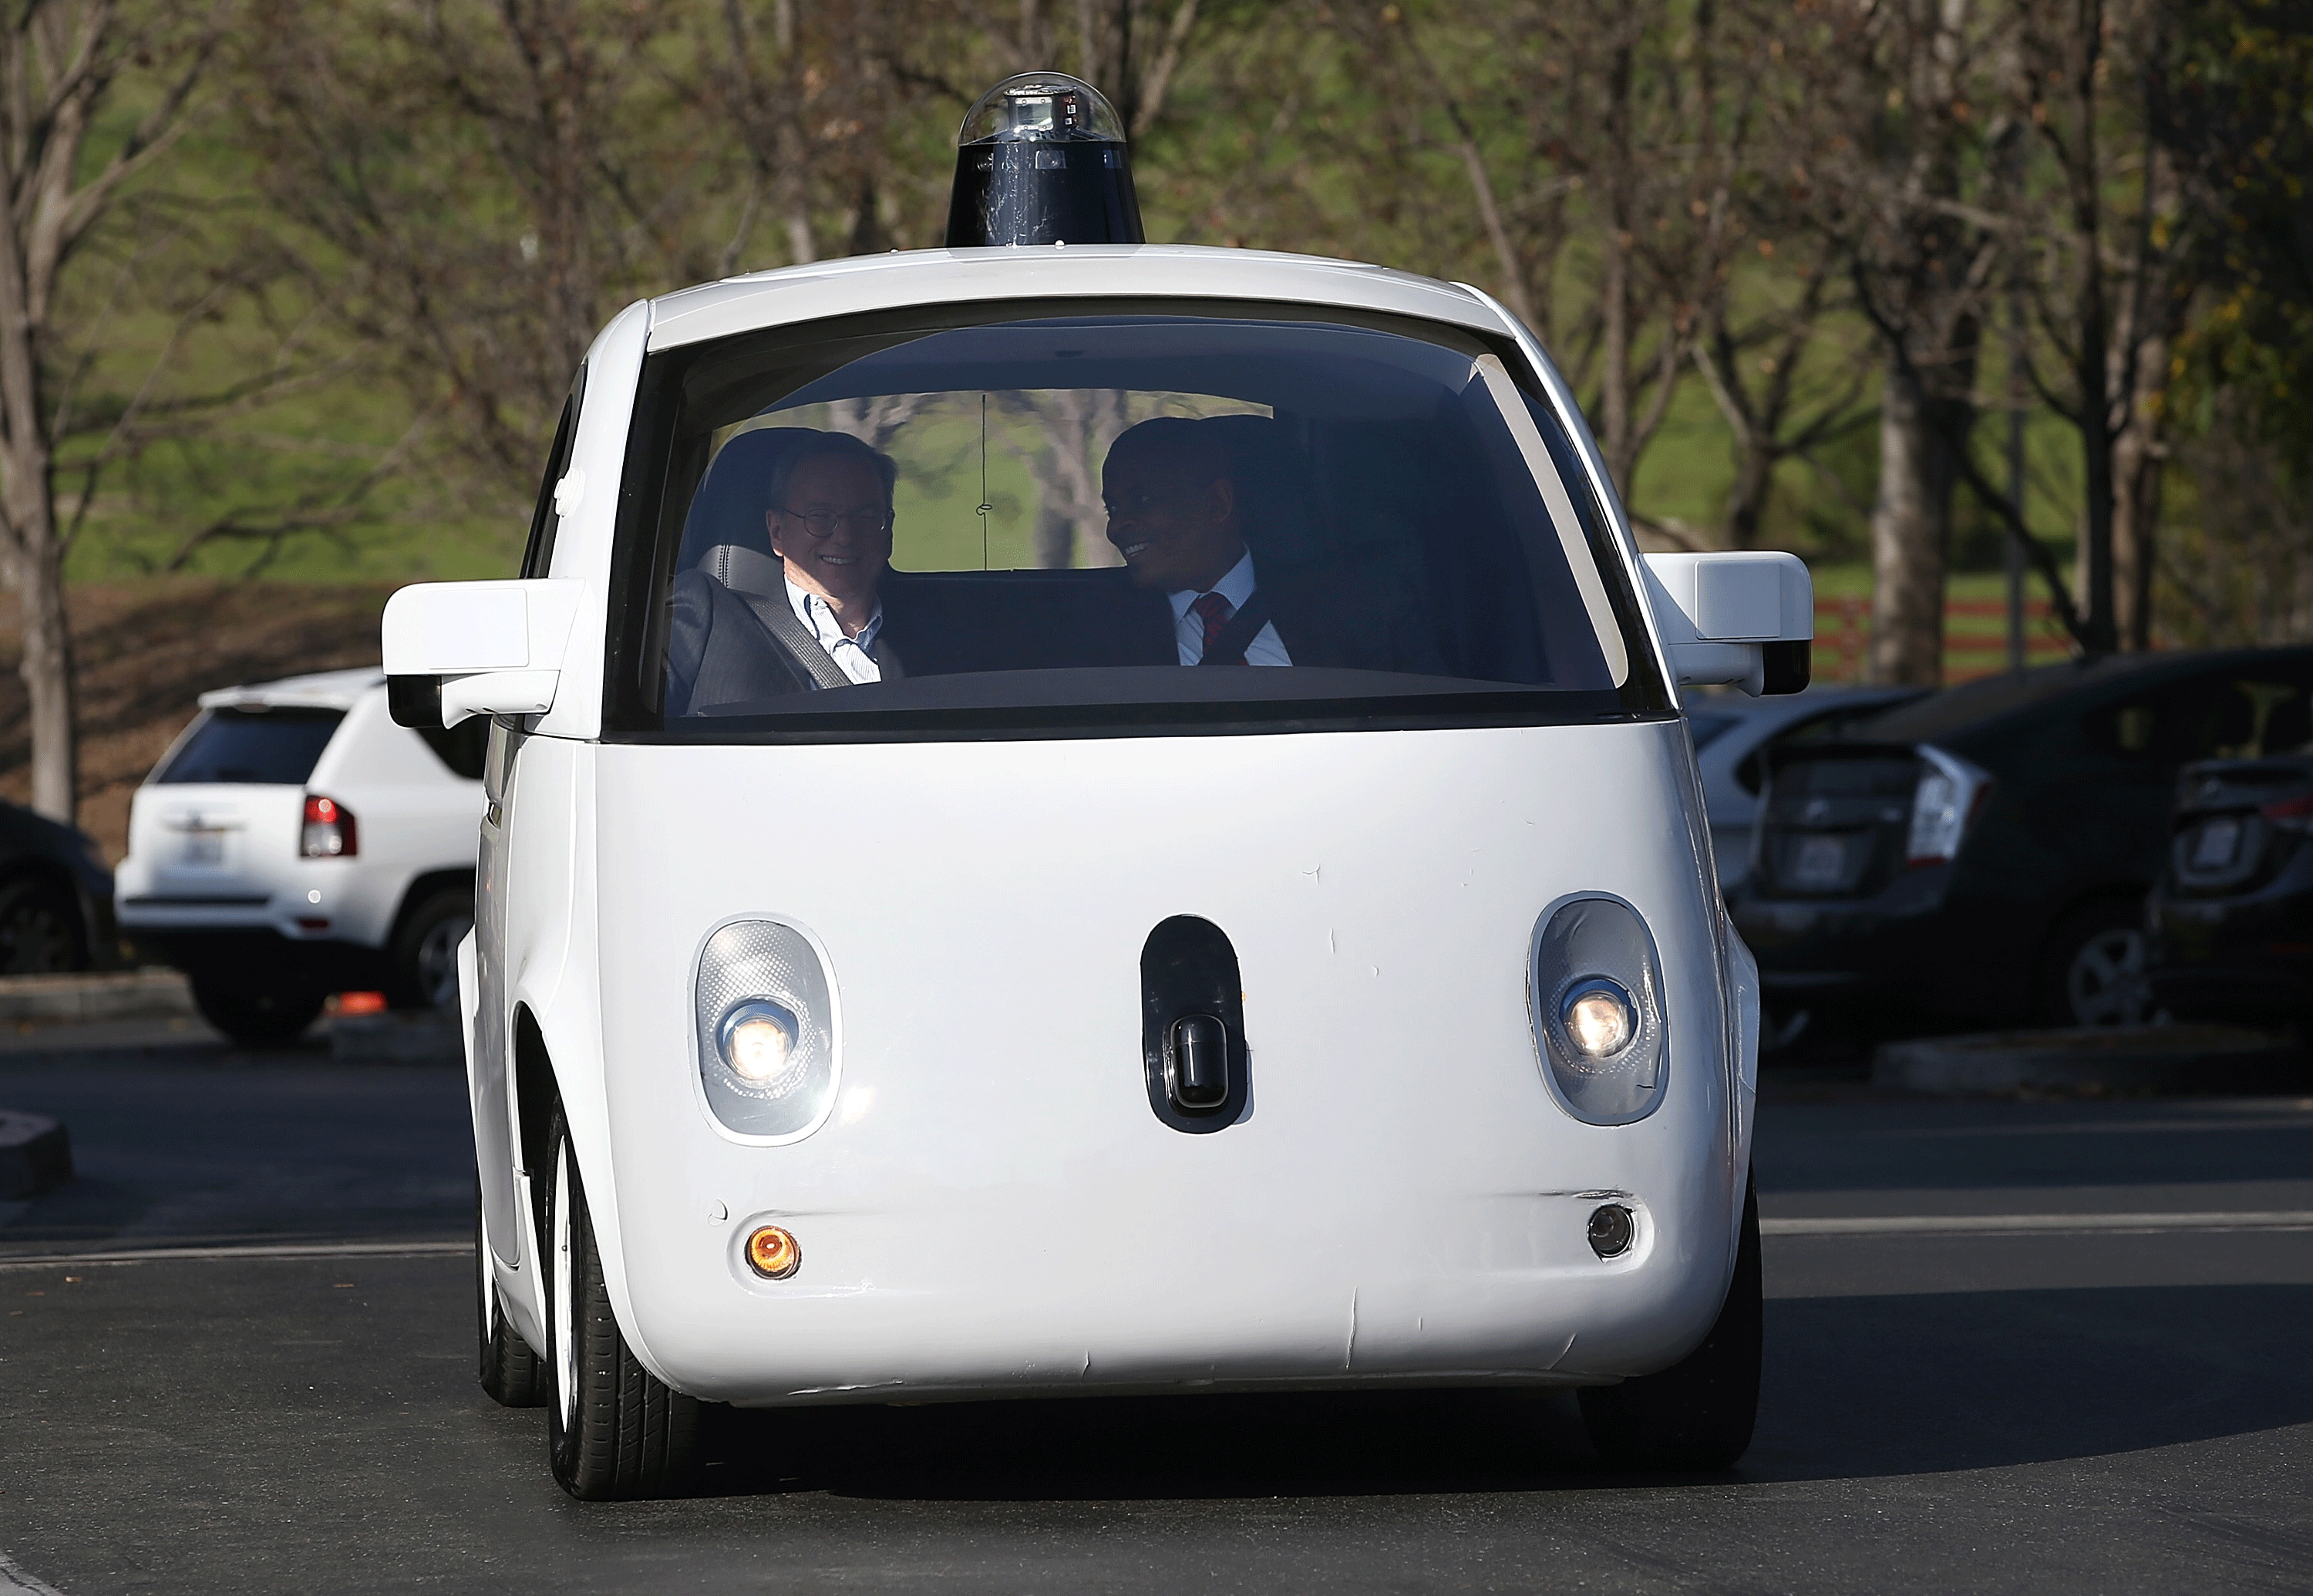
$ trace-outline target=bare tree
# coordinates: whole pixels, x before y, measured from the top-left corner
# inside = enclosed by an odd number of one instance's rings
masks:
[[[480,501],[512,515],[532,490],[541,447],[586,345],[620,302],[714,276],[722,258],[715,214],[733,189],[726,145],[698,137],[694,90],[661,69],[682,20],[670,3],[537,0],[409,7],[373,0],[330,9],[259,0],[237,52],[242,134],[260,159],[264,190],[303,260],[311,287],[349,336],[371,345],[409,393],[413,414],[438,413],[433,460],[463,471]]]
[[[1803,400],[1838,401],[1800,375],[1825,301],[1821,282],[1795,295],[1751,293],[1755,278],[1795,275],[1774,260],[1775,239],[1755,190],[1762,136],[1773,128],[1753,62],[1772,45],[1779,19],[1749,4],[1547,4],[1506,0],[1483,7],[1392,4],[1335,8],[1339,27],[1361,43],[1359,85],[1376,110],[1358,153],[1366,194],[1404,216],[1387,247],[1440,276],[1470,276],[1491,287],[1546,342],[1586,400],[1609,466],[1627,495],[1683,386],[1699,369],[1736,433],[1739,481],[1720,529],[1700,529],[1631,506],[1641,529],[1690,546],[1755,539],[1776,463],[1823,442],[1839,418],[1801,413]],[[1754,389],[1743,367],[1764,363],[1766,382]]]
[[[2162,5],[2144,0],[2039,0],[2018,8],[2020,25],[2011,114],[2036,129],[2053,177],[2049,193],[2021,184],[2012,221],[2016,247],[2036,269],[2027,273],[2040,339],[2053,357],[2054,376],[2027,355],[2028,374],[2043,401],[2079,432],[2082,465],[2078,578],[2085,647],[2093,652],[2150,647],[2151,585],[2165,443],[2159,397],[2166,384],[2168,348],[2183,329],[2197,228],[2182,206],[2170,159],[2153,137],[2150,99],[2166,19]]]
[[[1813,116],[1817,159],[1792,172],[1846,263],[1856,302],[1882,343],[1879,477],[1869,524],[1874,576],[1871,672],[1875,681],[1930,685],[1940,681],[1944,608],[1954,489],[1974,471],[1967,446],[1978,410],[1974,390],[1986,311],[1998,287],[2003,242],[1987,190],[2000,176],[1985,148],[1993,75],[2010,57],[2004,19],[1966,0],[1896,0],[1883,6],[1812,8],[1813,25],[1801,34],[1794,86]]]
[[[1721,526],[1710,542],[1736,549],[1759,546],[1776,472],[1786,460],[1805,458],[1871,419],[1860,406],[1869,367],[1825,328],[1839,289],[1838,261],[1817,243],[1813,259],[1787,300],[1772,300],[1745,316],[1734,309],[1725,288],[1707,301],[1692,357],[1729,430],[1736,467],[1724,503]],[[1790,249],[1807,249],[1812,242],[1801,236],[1785,241]],[[1761,239],[1772,251],[1776,240]]]
[[[78,807],[74,677],[60,570],[69,533],[59,520],[57,481],[61,354],[66,330],[58,325],[66,276],[131,181],[153,165],[180,129],[217,38],[215,18],[163,4],[135,9],[107,0],[27,0],[13,8],[0,37],[0,569],[22,606],[23,650],[20,669],[27,692],[32,748],[32,801],[39,813],[70,823]],[[169,62],[124,126],[110,119],[124,77],[153,59]]]

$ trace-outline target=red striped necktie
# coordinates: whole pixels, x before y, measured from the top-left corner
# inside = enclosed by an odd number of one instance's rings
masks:
[[[1235,611],[1227,600],[1217,592],[1208,592],[1200,595],[1190,606],[1192,612],[1200,617],[1204,630],[1200,658],[1209,654]]]

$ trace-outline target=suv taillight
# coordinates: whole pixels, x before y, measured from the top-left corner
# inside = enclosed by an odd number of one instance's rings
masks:
[[[2313,832],[2313,793],[2262,806],[2261,813],[2271,824],[2280,828],[2300,832]]]
[[[1924,767],[1915,789],[1907,842],[1906,863],[1913,866],[1949,861],[1956,857],[1967,830],[1991,789],[1991,774],[1966,761],[1930,745],[1921,745],[1916,751]]]
[[[351,858],[357,853],[356,828],[354,815],[330,798],[309,794],[305,799],[300,852],[306,858]]]

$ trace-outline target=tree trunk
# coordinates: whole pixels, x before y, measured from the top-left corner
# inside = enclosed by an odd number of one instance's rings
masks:
[[[1631,187],[1634,176],[1629,151],[1633,52],[1627,43],[1615,50],[1608,77],[1610,150],[1600,294],[1603,327],[1601,395],[1602,449],[1614,481],[1626,499],[1631,495]]]
[[[32,807],[39,814],[70,825],[77,821],[77,764],[69,634],[65,617],[48,412],[36,339],[46,316],[41,277],[12,236],[10,252],[0,263],[0,514],[6,521],[7,577],[19,599],[22,646],[19,671],[26,689],[32,759]]]
[[[1935,686],[1940,683],[1944,592],[1953,476],[1946,436],[1937,423],[1934,403],[1900,358],[1890,357],[1885,378],[1881,410],[1879,481],[1869,525],[1874,568],[1870,679],[1883,685]]]
[[[76,824],[78,778],[75,677],[58,551],[50,537],[43,553],[25,561],[18,592],[23,643],[19,672],[26,688],[31,746],[31,807],[36,812],[68,825]]]
[[[1075,522],[1047,506],[1039,509],[1033,535],[1032,563],[1039,569],[1067,569],[1073,566],[1077,540],[1077,529]]]
[[[1757,547],[1763,516],[1772,489],[1775,459],[1770,449],[1756,437],[1745,440],[1738,451],[1736,474],[1726,500],[1725,515],[1728,547],[1746,551]]]
[[[2131,415],[2113,445],[2113,519],[2111,531],[2113,591],[2120,644],[2135,653],[2151,648],[2152,593],[2165,454],[2151,400],[2141,384]],[[2142,353],[2140,371],[2155,374],[2166,370],[2166,344],[2156,339]]]
[[[72,657],[61,576],[62,553],[56,537],[53,477],[49,454],[40,424],[38,389],[25,359],[17,359],[21,340],[0,338],[0,412],[8,436],[0,444],[0,505],[13,535],[7,575],[19,601],[22,652],[18,669],[25,688],[31,748],[31,807],[40,814],[67,824],[76,824],[77,761]]]

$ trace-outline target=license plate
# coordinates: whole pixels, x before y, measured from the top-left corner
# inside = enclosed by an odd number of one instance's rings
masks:
[[[1837,888],[1844,885],[1849,840],[1839,836],[1819,835],[1801,838],[1793,863],[1791,886],[1803,889]]]
[[[2193,869],[2203,870],[2221,869],[2234,863],[2240,840],[2241,827],[2239,822],[2232,818],[2216,818],[2203,823],[2195,837],[2191,854]]]
[[[189,866],[215,866],[223,863],[224,833],[221,830],[198,829],[184,833],[180,858],[182,864]]]

